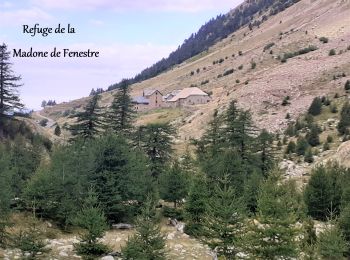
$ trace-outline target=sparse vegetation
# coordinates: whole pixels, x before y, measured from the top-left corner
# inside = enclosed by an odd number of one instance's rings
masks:
[[[329,39],[326,37],[321,37],[320,36],[319,41],[325,44],[328,43]]]
[[[263,48],[263,52],[264,52],[270,49],[274,46],[275,46],[275,43],[271,42],[273,43],[269,43]]]
[[[310,52],[314,51],[318,49],[316,46],[312,46],[312,45],[306,48],[302,49],[301,49],[295,52],[284,53],[283,58],[281,60],[282,64],[283,63],[287,62],[288,59],[301,55],[306,54]]]
[[[234,69],[230,69],[226,71],[223,73],[223,76],[226,76],[234,73]]]

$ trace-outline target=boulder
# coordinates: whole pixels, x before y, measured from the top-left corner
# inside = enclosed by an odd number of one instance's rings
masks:
[[[114,257],[110,255],[106,256],[105,256],[100,259],[101,260],[114,260]]]
[[[127,229],[131,229],[134,227],[130,224],[120,223],[116,224],[113,224],[112,227],[114,229],[125,229],[123,230]]]

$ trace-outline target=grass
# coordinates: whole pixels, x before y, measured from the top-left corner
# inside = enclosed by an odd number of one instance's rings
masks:
[[[137,120],[136,124],[138,125],[142,125],[152,123],[167,123],[171,122],[185,114],[184,113],[184,111],[179,108],[174,108],[176,109],[170,108],[159,108],[161,109],[157,109],[150,111],[145,112],[139,114]]]

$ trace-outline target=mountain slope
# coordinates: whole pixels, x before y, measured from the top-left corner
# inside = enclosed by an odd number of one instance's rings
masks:
[[[337,92],[344,95],[342,91],[346,77],[337,78],[338,74],[350,75],[350,52],[347,48],[350,44],[350,2],[342,0],[331,1],[325,0],[302,0],[280,13],[263,22],[259,27],[255,27],[251,31],[248,25],[209,48],[207,52],[202,53],[153,78],[132,85],[132,95],[140,95],[145,88],[156,88],[165,93],[172,90],[196,85],[204,90],[212,93],[213,101],[205,105],[199,105],[189,108],[190,111],[174,121],[179,130],[179,142],[186,143],[189,138],[199,138],[203,132],[215,109],[222,110],[231,99],[236,99],[241,107],[251,110],[254,118],[259,127],[274,131],[279,131],[285,128],[289,121],[296,118],[307,109],[314,97]],[[41,113],[65,123],[66,117],[62,117],[64,110],[80,107],[86,102],[82,99],[46,109]],[[295,52],[311,45],[317,46],[317,50],[291,58],[283,63],[278,58],[289,52]],[[109,104],[113,92],[103,93],[103,104]],[[281,105],[283,98],[290,96],[290,105],[286,106]],[[320,41],[319,37],[327,37],[330,41],[325,44]],[[233,68],[233,73],[226,76],[218,76]],[[329,56],[330,49],[335,49],[337,55]],[[261,20],[265,12],[254,19]],[[287,113],[291,114],[291,119],[285,119]],[[252,63],[256,63],[256,67],[252,69]],[[208,79],[209,83],[201,85]]]

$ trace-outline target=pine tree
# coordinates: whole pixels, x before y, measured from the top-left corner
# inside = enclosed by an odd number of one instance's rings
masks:
[[[97,257],[109,252],[109,248],[105,245],[97,241],[103,237],[107,228],[106,218],[100,207],[99,208],[96,195],[91,189],[80,212],[78,212],[77,216],[74,222],[76,225],[85,229],[85,233],[80,236],[81,242],[75,245],[75,249],[79,255],[85,256],[92,256]]]
[[[321,114],[322,108],[322,102],[320,98],[318,97],[316,97],[312,102],[309,108],[308,113],[311,115],[316,116],[320,114]]]
[[[104,119],[107,129],[111,129],[114,133],[119,134],[130,134],[132,129],[132,124],[134,117],[135,112],[133,106],[131,97],[129,93],[129,86],[127,80],[122,80],[120,87],[116,89],[116,93],[114,94],[114,98],[110,107],[109,107]]]
[[[136,224],[136,231],[135,235],[128,239],[126,245],[122,249],[122,253],[123,259],[133,260],[134,259],[147,260],[151,259],[156,260],[161,260],[166,259],[165,243],[165,237],[160,233],[159,218],[156,211],[154,203],[151,199],[148,199],[143,207],[141,214],[137,219]]]
[[[305,151],[304,161],[308,163],[310,163],[314,162],[313,153],[311,148],[309,148],[311,147],[307,148],[306,153]]]
[[[185,214],[187,222],[185,228],[185,232],[190,235],[197,237],[202,234],[202,230],[201,225],[206,211],[207,213],[207,201],[209,197],[207,184],[204,176],[199,176],[194,179],[192,184],[190,188],[189,194],[186,200],[185,205]]]
[[[178,162],[175,162],[168,173],[165,173],[163,179],[161,183],[162,187],[161,187],[163,195],[164,196],[162,196],[164,200],[173,202],[176,209],[178,202],[185,198],[187,194],[187,188],[188,184],[187,177],[181,168]]]
[[[88,103],[84,109],[84,111],[78,113],[71,117],[77,118],[77,122],[69,128],[74,138],[81,138],[85,140],[88,139],[92,139],[96,137],[100,133],[102,125],[101,118],[101,109],[98,103],[101,97],[98,95],[94,95],[96,96],[91,97]]]
[[[311,127],[310,131],[306,136],[307,141],[310,145],[314,147],[320,144],[320,141],[319,136],[320,130],[318,126],[314,124]]]
[[[269,178],[261,185],[259,192],[257,207],[257,213],[256,217],[258,223],[252,223],[244,239],[245,250],[252,259],[283,259],[296,258],[298,255],[298,245],[296,241],[296,237],[298,232],[297,228],[294,226],[297,221],[298,216],[297,211],[296,191],[295,187],[280,183],[281,176],[278,170],[273,170],[270,174]]]
[[[349,133],[350,121],[350,103],[348,102],[346,102],[343,107],[341,111],[340,118],[340,120],[337,127],[338,131],[341,135],[347,134]]]
[[[317,244],[317,250],[322,259],[329,260],[336,260],[345,259],[345,254],[348,250],[348,245],[341,231],[336,225],[334,225],[326,228],[326,230],[321,233],[318,239]]]
[[[172,155],[172,139],[175,134],[175,130],[170,124],[166,123],[152,123],[154,124],[149,124],[140,128],[139,132],[140,139],[140,143],[141,149],[143,149],[148,156],[151,162],[151,172],[153,177],[158,177],[162,171],[163,173],[164,165],[168,163]]]
[[[338,166],[334,165],[330,165],[326,166],[320,166],[313,170],[311,176],[310,180],[305,188],[304,195],[305,201],[309,215],[318,220],[327,220],[330,213],[340,214],[339,213],[342,189],[340,183],[341,175],[341,170]]]
[[[350,243],[350,204],[349,204],[344,207],[343,207],[339,218],[339,222],[338,223],[341,230],[344,235],[344,236],[348,243]]]
[[[303,137],[299,137],[297,140],[296,149],[296,153],[299,155],[305,155],[305,153],[308,147],[308,144],[305,138]]]
[[[21,80],[21,76],[15,76],[11,68],[12,64],[9,61],[10,57],[10,53],[7,49],[7,45],[3,43],[0,47],[0,118],[4,116],[6,113],[12,109],[17,109],[24,108],[20,101],[19,95],[17,89],[23,85],[17,84],[17,82]]]
[[[350,89],[350,80],[347,80],[344,87],[346,91],[349,91]]]
[[[239,244],[243,229],[245,212],[243,200],[238,197],[234,189],[229,184],[227,177],[222,180],[220,184],[216,185],[211,196],[208,201],[207,212],[202,222],[203,230],[203,235],[202,239],[211,249],[216,251],[218,255],[232,260],[240,252]]]
[[[261,171],[264,176],[267,176],[268,171],[270,170],[273,165],[275,153],[275,150],[273,144],[273,136],[264,129],[260,134],[258,137],[257,144],[257,149],[260,155],[259,154],[260,160],[260,165]]]

